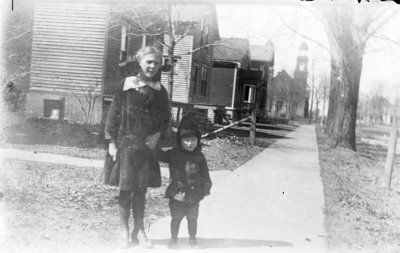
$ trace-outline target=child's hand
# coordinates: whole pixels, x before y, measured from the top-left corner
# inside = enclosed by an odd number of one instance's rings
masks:
[[[175,200],[183,202],[184,201],[185,193],[186,192],[179,192],[175,195],[174,195],[173,199],[175,199]]]
[[[154,149],[155,148],[160,137],[160,133],[158,132],[154,133],[156,134],[151,135],[146,138],[146,144],[150,149]]]

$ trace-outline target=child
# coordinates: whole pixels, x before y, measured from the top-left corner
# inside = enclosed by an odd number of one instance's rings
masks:
[[[212,185],[206,160],[201,150],[200,141],[201,135],[198,126],[192,117],[184,117],[182,120],[177,132],[177,147],[164,152],[159,149],[159,159],[169,164],[170,176],[170,183],[167,188],[165,197],[169,199],[169,205],[171,216],[171,239],[169,247],[174,249],[178,243],[178,235],[180,224],[183,218],[186,217],[188,222],[189,242],[192,247],[197,247],[196,235],[197,229],[197,221],[199,210],[199,203],[205,196],[210,194],[211,185]]]

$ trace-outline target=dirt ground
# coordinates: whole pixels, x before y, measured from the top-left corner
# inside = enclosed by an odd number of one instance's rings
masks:
[[[0,191],[2,195],[0,203],[0,211],[5,212],[5,219],[1,221],[6,230],[0,231],[3,239],[0,243],[3,252],[109,252],[115,248],[118,234],[117,188],[103,185],[100,181],[101,168],[76,167],[59,164],[59,165],[10,159],[4,159],[0,164]],[[18,120],[5,127],[7,134],[0,148],[13,148],[68,155],[79,157],[100,159],[104,158],[104,144],[99,133],[99,129],[94,128],[90,129],[74,124],[60,124],[56,122],[40,120]],[[250,146],[246,137],[225,133],[217,136],[203,140],[203,151],[208,160],[209,170],[233,170],[256,155],[277,139],[270,136],[258,136],[257,141],[258,146]],[[145,223],[151,230],[151,224],[158,219],[169,214],[167,204],[164,194],[168,179],[163,177],[162,187],[148,190],[146,201],[146,218]],[[167,146],[172,143],[163,143]]]
[[[5,158],[0,164],[0,210],[4,215],[0,222],[0,241],[2,252],[92,252],[109,252],[115,248],[118,228],[118,219],[116,201],[117,189],[103,185],[99,180],[102,168],[89,168],[31,162]],[[327,240],[329,250],[333,252],[400,252],[400,193],[399,156],[396,160],[391,192],[383,187],[383,174],[388,134],[388,127],[358,127],[357,132],[357,152],[340,149],[328,149],[325,144],[326,136],[317,128],[317,134],[320,154],[321,176],[324,185]],[[39,120],[19,120],[11,119],[3,122],[1,128],[7,130],[1,134],[0,148],[14,148],[69,155],[80,157],[100,159],[104,157],[104,146],[99,128],[83,128],[78,125]],[[208,160],[210,170],[233,170],[257,154],[276,140],[273,136],[257,135],[257,146],[250,147],[245,135],[236,133],[224,134],[203,140],[203,150]],[[153,222],[168,214],[167,203],[163,196],[168,179],[163,177],[163,184],[160,188],[149,189],[147,198],[146,223],[150,229]]]
[[[386,146],[380,145],[374,145],[360,141],[367,138],[377,140],[388,134],[387,129],[377,128],[367,128],[359,127],[357,131],[357,152],[341,149],[330,149],[325,146],[326,136],[322,134],[321,129],[317,128],[320,157],[321,175],[324,187],[325,201],[325,223],[328,235],[327,240],[328,246],[331,251],[338,252],[400,252],[400,184],[399,157],[397,156],[394,170],[391,192],[384,187],[383,179],[386,154]]]

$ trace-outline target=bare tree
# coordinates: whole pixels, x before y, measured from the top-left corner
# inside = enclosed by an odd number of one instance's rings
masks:
[[[33,7],[34,1],[23,0],[19,0],[15,7],[12,11],[6,10],[2,13],[6,13],[2,21],[3,31],[3,41],[1,41],[1,47],[3,58],[1,62],[4,65],[0,67],[5,71],[2,75],[2,89],[3,91],[7,84],[13,83],[15,89],[23,96],[25,95],[29,88],[29,80],[31,56],[32,29],[33,19]],[[18,105],[19,107],[23,99],[19,98]]]
[[[95,107],[96,103],[101,101],[100,85],[101,85],[98,81],[97,83],[89,85],[88,87],[82,87],[80,91],[76,92],[72,91],[72,93],[77,100],[81,108],[84,117],[84,121],[83,123],[88,126],[92,124],[93,120],[94,113],[96,112],[96,108]]]
[[[382,28],[392,17],[398,13],[398,6],[392,3],[382,4],[378,6],[372,4],[360,5],[352,3],[346,3],[332,3],[324,5],[318,5],[313,9],[305,7],[308,12],[313,14],[317,19],[321,20],[327,34],[329,45],[327,45],[295,30],[282,19],[287,28],[305,38],[314,42],[322,48],[327,50],[330,54],[331,58],[331,72],[327,124],[325,131],[329,137],[329,145],[332,147],[341,147],[356,150],[356,123],[360,81],[363,59],[367,42],[373,37],[377,35]]]
[[[321,79],[319,83],[316,88],[316,93],[315,97],[317,102],[317,104],[322,103],[321,115],[320,120],[320,126],[323,126],[324,124],[324,120],[325,116],[324,116],[326,105],[326,104],[328,101],[329,84],[329,80],[327,76],[325,74]]]
[[[166,50],[167,54],[167,60],[169,65],[173,66],[175,62],[179,59],[181,55],[196,53],[204,49],[216,45],[220,45],[212,42],[208,43],[202,42],[199,47],[192,50],[193,51],[176,53],[176,45],[187,36],[200,31],[201,21],[182,21],[177,18],[180,15],[175,12],[176,4],[171,3],[159,4],[155,5],[132,3],[113,1],[112,10],[115,15],[112,24],[117,25],[123,24],[129,27],[130,35],[137,36],[146,36],[152,39],[153,42]],[[170,99],[172,100],[174,76],[174,68],[170,67],[168,73],[168,94]],[[201,38],[205,35],[201,34]]]
[[[331,59],[331,85],[330,89],[328,117],[326,132],[328,134],[331,147],[341,147],[356,150],[356,122],[360,80],[363,58],[367,42],[398,10],[390,11],[386,8],[378,8],[378,10],[370,8],[363,8],[356,5],[338,5],[326,7],[322,9],[323,16],[322,20],[327,34],[330,45]]]

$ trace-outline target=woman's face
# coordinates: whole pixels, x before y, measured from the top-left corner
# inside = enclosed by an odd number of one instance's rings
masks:
[[[141,76],[148,80],[152,79],[158,72],[161,66],[161,61],[158,55],[152,54],[148,54],[143,56],[139,63],[141,70]]]

